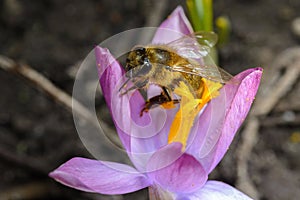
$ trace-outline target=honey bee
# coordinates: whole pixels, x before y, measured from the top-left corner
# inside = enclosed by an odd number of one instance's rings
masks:
[[[136,46],[130,51],[126,60],[126,64],[125,68],[127,80],[120,89],[121,90],[126,87],[126,85],[130,80],[133,84],[133,86],[125,91],[124,94],[133,89],[138,89],[146,101],[145,105],[140,114],[141,115],[157,105],[164,105],[170,103],[176,104],[181,101],[178,99],[174,99],[172,93],[181,81],[188,85],[190,90],[196,98],[200,98],[203,91],[203,78],[224,84],[229,81],[232,77],[231,75],[215,65],[208,54],[217,41],[217,35],[212,32],[197,32],[191,35],[187,35],[180,38],[167,44],[152,44],[144,46]],[[154,84],[158,86],[162,89],[161,94],[148,99],[147,94],[147,90],[150,84]]]

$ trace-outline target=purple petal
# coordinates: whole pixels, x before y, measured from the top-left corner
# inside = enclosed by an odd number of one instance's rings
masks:
[[[139,134],[148,135],[148,137],[131,137],[131,155],[134,159],[136,163],[139,163],[139,166],[135,165],[139,171],[145,172],[147,170],[145,165],[148,161],[152,154],[162,147],[168,143],[168,133],[177,109],[166,110],[160,107],[156,107],[148,112],[151,113],[151,119],[153,119],[151,122],[151,126],[145,127],[146,129]],[[154,85],[150,85],[148,92],[148,98],[152,97],[161,93],[161,88]],[[135,105],[133,105],[133,109],[138,107],[137,113],[141,112],[141,109],[144,104],[140,107],[135,103]]]
[[[155,184],[157,184],[164,189],[176,193],[189,193],[197,190],[203,186],[208,178],[207,174],[200,163],[192,156],[185,154],[181,152],[182,147],[182,143],[172,143],[158,151],[150,158],[148,163],[147,168],[150,172],[148,174]]]
[[[239,191],[233,187],[222,182],[216,181],[208,181],[200,190],[194,193],[187,195],[179,195],[176,200],[197,200],[201,199],[206,200],[221,200],[219,199],[226,200],[249,200],[253,199],[251,198]]]
[[[262,69],[260,68],[246,70],[233,78],[232,83],[226,84],[221,90],[219,96],[211,101],[199,119],[198,123],[196,126],[198,131],[192,141],[188,141],[191,143],[188,152],[196,157],[202,164],[208,173],[210,173],[223,157],[232,141],[235,134],[245,119],[254,99],[259,85],[262,73]]]
[[[149,158],[159,149],[164,146],[168,143],[168,133],[173,120],[173,116],[175,115],[176,111],[175,109],[169,110],[165,112],[164,114],[165,110],[159,108],[155,108],[155,109],[149,111],[154,113],[152,116],[153,120],[152,122],[153,124],[157,123],[158,124],[162,122],[164,122],[164,124],[161,130],[154,135],[153,134],[155,129],[151,129],[145,130],[143,134],[145,134],[150,133],[148,134],[152,137],[142,138],[131,137],[131,150],[130,155],[133,159],[135,163],[134,163],[136,167],[139,171],[144,172],[147,170],[145,164],[148,163]],[[156,109],[160,109],[162,112],[161,113],[156,111]]]
[[[124,73],[123,69],[110,53],[108,49],[102,48],[98,46],[95,49],[95,53],[97,65],[98,72],[100,81],[100,85],[107,105],[111,113],[112,113],[112,109],[111,104],[113,97],[113,92],[116,88],[117,85],[119,81],[122,77]],[[120,138],[126,150],[130,150],[130,137],[126,134],[123,132],[116,126],[117,131]]]
[[[152,43],[168,43],[177,39],[178,39],[184,35],[188,35],[194,32],[191,25],[184,13],[182,6],[178,6],[165,21],[161,24],[154,37],[152,41]]]
[[[76,189],[84,191],[111,195],[116,194],[123,194],[133,192],[144,188],[149,186],[150,184],[147,177],[137,171],[133,168],[127,165],[117,163],[107,162],[100,161],[82,158],[73,158],[49,174],[49,176],[53,178],[57,181],[63,184]]]

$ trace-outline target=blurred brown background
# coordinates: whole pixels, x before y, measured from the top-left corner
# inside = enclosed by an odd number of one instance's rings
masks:
[[[95,46],[105,39],[122,31],[142,26],[157,26],[178,5],[185,6],[185,1],[174,0],[153,1],[129,0],[125,1],[111,0],[90,0],[86,1],[74,0],[1,0],[0,5],[0,54],[22,63],[26,63],[45,76],[58,87],[71,95],[76,67]],[[79,140],[70,112],[24,79],[4,70],[0,70],[0,187],[0,199],[38,199],[147,199],[147,190],[132,194],[120,196],[108,196],[86,193],[74,190],[59,184],[47,177],[47,173],[68,159],[75,156],[91,157]],[[214,16],[227,15],[232,22],[232,33],[230,42],[220,50],[220,65],[232,74],[236,74],[250,67],[261,66],[265,68],[264,81],[268,82],[278,63],[283,59],[284,70],[278,71],[277,76],[283,76],[289,70],[290,60],[300,56],[295,50],[288,55],[278,56],[285,50],[299,45],[300,33],[293,33],[292,24],[299,15],[300,1],[296,0],[279,1],[275,0],[230,0],[226,1],[215,1]],[[280,200],[284,199],[295,200],[300,198],[300,150],[299,97],[300,89],[299,78],[291,81],[291,86],[284,89],[283,97],[276,99],[276,104],[260,121],[260,126],[250,153],[246,155],[250,183],[254,185],[255,192],[261,199]],[[235,140],[225,158],[210,177],[234,185],[238,185],[237,167],[238,147],[242,140],[242,130]],[[100,109],[103,104],[99,102],[96,106]],[[266,87],[268,91],[274,95],[274,91]],[[300,25],[295,22],[296,30]]]

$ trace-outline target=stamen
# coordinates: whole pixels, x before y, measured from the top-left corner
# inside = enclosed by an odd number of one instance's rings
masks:
[[[183,145],[183,150],[185,149],[187,140],[191,129],[193,125],[194,120],[202,108],[213,98],[217,97],[219,93],[218,91],[222,86],[222,84],[215,82],[202,78],[202,88],[199,89],[199,91],[202,91],[201,97],[199,99],[194,96],[188,86],[184,82],[180,82],[179,86],[174,91],[177,95],[181,96],[180,107],[179,111],[176,114],[171,126],[168,139],[168,143],[177,142],[181,142]]]

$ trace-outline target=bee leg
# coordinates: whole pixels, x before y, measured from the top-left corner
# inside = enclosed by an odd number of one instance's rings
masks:
[[[162,102],[161,105],[165,108],[167,109],[174,108],[174,104],[176,104],[180,102],[180,100],[178,99],[172,99],[171,95],[168,88],[164,87],[162,87],[163,90],[162,95],[163,93],[166,97],[166,101]]]
[[[121,93],[121,95],[124,95],[128,93],[132,90],[137,89],[137,87],[135,85],[133,86]]]
[[[140,89],[145,87],[148,81],[148,78],[147,80],[141,81],[136,81],[132,80],[133,84],[133,86],[127,89],[123,92],[121,92],[124,87],[125,89],[125,85],[127,84],[123,84],[121,88],[119,90],[121,93],[121,95],[124,95],[128,93],[132,90],[139,89],[140,92]],[[124,82],[126,83],[129,81]]]
[[[165,108],[169,108],[173,107],[167,104],[172,103],[172,105],[176,104],[180,102],[180,100],[176,99],[173,100],[167,88],[166,87],[162,87],[163,90],[161,94],[153,97],[146,101],[144,108],[141,110],[140,115],[141,116],[142,116],[144,112],[148,112],[150,109],[159,105],[161,105],[165,107]]]
[[[162,92],[161,94],[153,97],[146,101],[144,108],[141,110],[140,115],[142,117],[144,112],[148,112],[151,108],[155,107],[165,102],[169,102],[168,97]]]
[[[168,89],[169,88],[163,87],[162,88],[163,90],[162,95],[164,95],[168,98],[166,99],[170,101],[172,100],[171,95]]]

